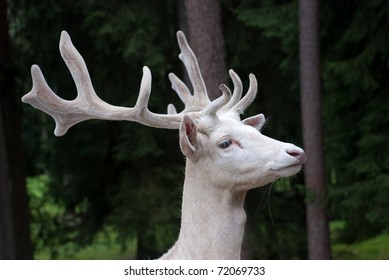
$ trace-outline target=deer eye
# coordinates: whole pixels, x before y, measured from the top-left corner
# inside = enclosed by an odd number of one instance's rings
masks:
[[[223,140],[219,143],[219,147],[223,149],[227,148],[228,147],[232,144],[232,139],[228,138]]]

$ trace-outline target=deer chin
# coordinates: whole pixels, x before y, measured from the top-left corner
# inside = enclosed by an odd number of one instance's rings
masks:
[[[270,170],[276,174],[281,177],[286,177],[291,176],[297,173],[301,170],[303,164],[299,163],[295,163],[295,164],[288,165],[286,166],[275,168],[271,168]]]

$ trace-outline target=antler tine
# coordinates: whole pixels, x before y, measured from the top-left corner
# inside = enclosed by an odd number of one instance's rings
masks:
[[[215,100],[214,100],[206,107],[201,111],[203,114],[208,115],[212,117],[216,117],[217,115],[217,111],[227,104],[229,101],[231,97],[231,92],[227,86],[223,84],[222,83],[219,87],[219,88],[222,92],[222,95]]]
[[[243,113],[246,108],[253,102],[256,96],[257,90],[257,80],[253,74],[249,74],[250,84],[248,91],[242,99],[242,90],[243,88],[242,83],[238,75],[232,70],[230,70],[229,73],[234,85],[234,90],[232,96],[226,104],[221,107],[217,109],[219,114],[228,114],[232,118],[240,119],[239,115]],[[223,93],[224,96],[231,96],[231,91],[226,85],[222,84],[219,88]],[[211,107],[215,107],[212,104],[214,101],[208,106]]]
[[[86,66],[85,62],[80,54],[75,48],[68,33],[62,30],[60,38],[59,48],[61,55],[69,70],[75,83],[77,91],[77,98],[84,99],[89,101],[94,100],[101,100],[96,94],[93,88],[89,73]]]
[[[38,109],[52,116],[56,123],[56,127],[54,133],[57,137],[65,134],[68,129],[73,125],[77,123],[75,119],[70,125],[70,121],[65,121],[64,115],[59,108],[71,108],[72,101],[68,101],[58,97],[50,88],[46,82],[42,73],[38,65],[33,65],[31,68],[31,72],[33,84],[32,90],[24,96],[22,97],[22,101],[29,104]]]
[[[250,84],[247,92],[243,98],[239,100],[239,102],[233,106],[229,111],[233,111],[239,115],[243,113],[254,100],[256,96],[257,92],[257,88],[258,86],[256,78],[254,74],[250,74],[249,77]]]
[[[211,102],[208,96],[206,87],[203,79],[201,73],[196,56],[195,55],[189,45],[183,32],[178,30],[177,34],[177,38],[178,42],[181,52],[179,55],[180,60],[183,62],[188,73],[189,78],[193,87],[193,95],[194,99],[190,103],[191,107],[197,107],[194,109],[202,109]],[[171,78],[173,88],[182,89],[182,86],[177,87],[177,84],[185,84],[179,79],[171,74]],[[185,85],[185,87],[183,95],[187,95],[189,91]],[[196,104],[198,106],[192,106]],[[176,85],[173,85],[174,82]],[[179,95],[181,94],[177,92]]]
[[[170,73],[168,76],[172,86],[172,88],[177,94],[185,105],[185,110],[195,111],[198,108],[189,108],[196,104],[192,104],[194,99],[195,99],[188,88],[185,84],[185,83],[180,80],[174,73]]]
[[[227,110],[231,108],[235,105],[241,100],[243,88],[241,80],[237,74],[231,69],[229,70],[229,74],[232,80],[234,88],[234,90],[231,98],[227,105],[225,106],[226,110]]]
[[[193,87],[193,95],[183,81],[177,77],[174,73],[170,73],[169,77],[173,90],[177,93],[181,100],[185,104],[185,108],[180,114],[191,112],[195,112],[203,110],[211,102],[208,96],[205,84],[201,74],[197,59],[195,55],[189,45],[183,32],[178,30],[177,34],[177,38],[178,42],[181,52],[179,55],[180,60],[183,62],[186,69],[188,73],[191,83]],[[173,105],[169,105],[167,112],[176,113],[176,109]]]
[[[99,98],[94,91],[87,67],[82,57],[72,43],[69,35],[64,30],[61,34],[60,45],[60,51],[63,58],[68,67],[75,82],[77,90],[77,96],[74,100],[68,101],[57,96],[50,88],[46,82],[42,73],[37,65],[33,65],[31,70],[33,82],[33,87],[31,91],[22,98],[22,102],[28,103],[52,116],[57,124],[54,132],[56,136],[64,135],[70,127],[82,121],[90,119],[123,120],[138,122],[153,127],[173,129],[178,129],[181,121],[181,115],[177,114],[173,115],[166,115],[153,113],[148,110],[147,106],[151,90],[151,75],[150,70],[146,67],[143,68],[143,75],[138,99],[135,107],[131,108],[110,105]]]
[[[179,55],[180,61],[181,59],[186,68],[194,90],[194,95],[197,94],[202,95],[202,98],[208,98],[206,87],[203,79],[201,73],[196,56],[195,55],[189,45],[183,32],[178,30],[177,34],[177,38],[178,42],[181,52]]]

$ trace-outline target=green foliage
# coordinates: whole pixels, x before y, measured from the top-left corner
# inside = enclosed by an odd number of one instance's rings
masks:
[[[53,248],[50,252],[51,256],[55,258],[58,253],[56,249],[59,246],[61,237],[59,226],[64,220],[65,208],[52,197],[49,192],[49,178],[46,174],[41,176],[31,177],[27,179],[27,190],[30,200],[31,226],[31,237],[35,247],[35,251],[41,251],[47,248]]]
[[[236,13],[238,20],[243,21],[246,25],[261,29],[261,35],[267,38],[275,38],[278,42],[278,48],[282,50],[282,51],[291,55],[296,55],[298,48],[297,39],[296,35],[298,30],[298,16],[297,1],[289,1],[286,3],[280,4],[276,4],[277,1],[263,1],[263,3],[257,4],[258,8],[245,9],[240,8],[236,9]],[[283,21],[283,25],[279,23]]]
[[[351,244],[347,243],[342,243],[339,238],[342,234],[342,230],[343,231],[346,224],[344,221],[335,221],[330,224],[331,235],[333,242],[332,248],[333,252],[333,259],[362,260],[374,260],[389,259],[389,235],[386,233],[377,236],[360,242],[356,242]]]
[[[388,135],[389,118],[387,113],[389,109],[387,76],[389,63],[388,51],[385,46],[389,41],[389,34],[385,31],[388,26],[389,6],[386,1],[353,1],[352,5],[348,3],[336,4],[326,2],[323,8],[323,19],[327,16],[334,17],[334,9],[343,9],[343,13],[336,16],[343,19],[332,18],[334,23],[326,25],[323,35],[323,42],[331,43],[323,46],[323,80],[326,93],[324,111],[326,122],[326,136],[327,166],[331,173],[331,210],[334,218],[345,220],[346,224],[342,235],[345,240],[351,242],[373,236],[389,229],[389,220],[387,216],[389,208],[389,157],[389,149],[387,143]]]
[[[125,244],[118,242],[117,233],[112,228],[106,227],[97,233],[90,244],[81,248],[74,242],[67,242],[56,246],[56,254],[54,256],[50,247],[46,246],[37,250],[34,257],[40,260],[54,259],[68,260],[99,260],[103,259],[107,260],[124,259],[134,259],[136,251],[136,239],[128,239]]]

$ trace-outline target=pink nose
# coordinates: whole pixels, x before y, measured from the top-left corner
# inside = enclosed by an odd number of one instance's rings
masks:
[[[304,164],[306,161],[306,157],[304,152],[305,151],[300,148],[296,147],[291,147],[287,149],[286,152],[287,153],[291,156],[295,158],[299,161],[300,164]]]

